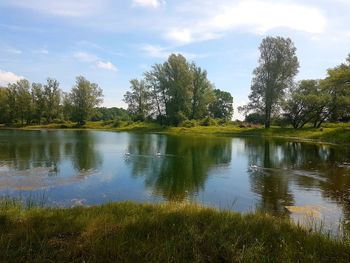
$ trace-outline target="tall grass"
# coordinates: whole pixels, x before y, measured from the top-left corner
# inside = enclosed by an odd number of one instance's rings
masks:
[[[0,205],[0,262],[7,262],[350,262],[350,241],[335,240],[319,233],[314,233],[292,224],[284,219],[279,219],[263,214],[250,214],[246,215],[225,211],[220,211],[196,205],[173,203],[154,205],[145,204],[141,205],[129,202],[121,203],[112,203],[95,207],[79,207],[68,209],[52,209],[35,207],[25,208],[14,202]]]

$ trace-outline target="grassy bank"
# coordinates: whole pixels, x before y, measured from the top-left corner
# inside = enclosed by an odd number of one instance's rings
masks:
[[[119,131],[144,132],[175,134],[207,134],[233,136],[253,136],[260,137],[283,138],[301,140],[330,143],[345,144],[350,144],[350,124],[324,124],[322,128],[314,128],[308,127],[300,129],[273,127],[269,129],[264,129],[263,127],[241,128],[237,125],[228,124],[226,125],[204,126],[197,126],[189,128],[183,127],[166,127],[153,123],[144,123],[140,122],[132,123],[125,123],[114,128],[112,124],[101,122],[89,122],[81,128],[89,129],[93,129]],[[20,129],[58,129],[65,128],[74,129],[76,128],[74,123],[66,123],[64,124],[55,124],[43,125],[27,126]]]
[[[269,216],[256,214],[244,215],[184,204],[140,205],[132,203],[113,203],[91,208],[53,209],[35,208],[25,209],[18,205],[11,203],[2,203],[0,207],[0,262],[7,262],[350,262],[350,242],[333,240],[326,236],[316,233],[312,233],[287,221]]]

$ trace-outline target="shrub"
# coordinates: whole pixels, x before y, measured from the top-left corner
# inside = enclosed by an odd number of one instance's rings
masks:
[[[58,124],[63,124],[66,122],[64,120],[60,119],[53,119],[53,121],[51,122]]]
[[[180,125],[181,127],[192,128],[190,127],[195,127],[197,124],[198,123],[194,120],[187,120],[183,121]]]
[[[200,124],[202,126],[213,126],[217,125],[217,121],[214,119],[210,117],[207,117],[203,119]]]
[[[121,127],[123,122],[118,118],[119,119],[115,119],[112,124],[112,125],[114,128]]]

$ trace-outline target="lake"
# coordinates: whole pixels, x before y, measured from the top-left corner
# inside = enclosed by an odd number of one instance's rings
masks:
[[[337,228],[341,222],[349,226],[350,214],[350,147],[297,142],[278,139],[267,139],[250,137],[240,138],[205,136],[175,136],[156,134],[124,133],[97,131],[45,130],[28,131],[18,130],[0,130],[0,195],[7,197],[43,199],[46,206],[57,207],[69,207],[77,205],[94,205],[114,201],[132,200],[138,202],[152,202],[175,201],[197,202],[210,206],[244,212],[257,210],[271,213],[278,216],[289,216],[297,220],[305,216],[305,211],[313,217],[319,218],[329,228]]]

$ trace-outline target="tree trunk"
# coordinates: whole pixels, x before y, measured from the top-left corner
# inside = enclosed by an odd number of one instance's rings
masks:
[[[270,128],[271,111],[271,110],[267,108],[266,107],[265,114],[265,128]]]

